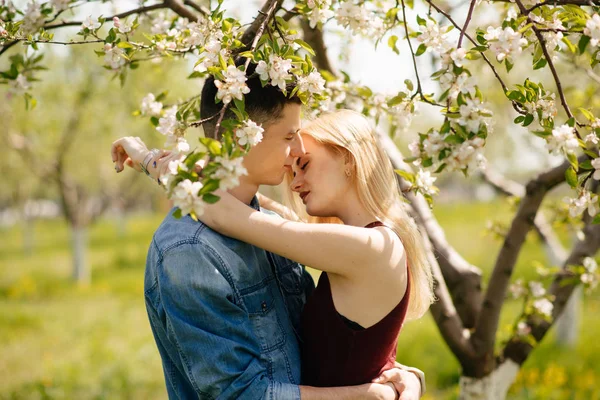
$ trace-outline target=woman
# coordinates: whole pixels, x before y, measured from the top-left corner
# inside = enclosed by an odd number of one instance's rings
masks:
[[[227,193],[219,191],[220,201],[207,207],[200,219],[214,230],[322,271],[317,287],[307,302],[302,317],[303,359],[303,380],[305,384],[315,386],[345,386],[369,382],[394,364],[398,334],[405,320],[422,317],[432,301],[432,279],[419,232],[414,222],[404,210],[394,171],[389,160],[377,143],[376,137],[368,121],[360,113],[343,110],[319,117],[301,131],[306,153],[297,159],[289,176],[289,192],[295,221],[286,220],[254,210]],[[165,170],[166,157],[159,160],[156,170]],[[300,201],[306,206],[305,210],[299,205]]]

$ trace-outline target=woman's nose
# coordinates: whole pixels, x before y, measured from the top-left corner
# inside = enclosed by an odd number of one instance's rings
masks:
[[[302,182],[300,178],[300,174],[295,174],[295,175],[290,185],[291,190],[297,192],[299,192],[302,186]]]

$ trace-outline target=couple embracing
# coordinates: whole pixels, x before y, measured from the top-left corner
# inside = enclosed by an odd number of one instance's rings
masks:
[[[198,222],[187,216],[176,220],[172,210],[155,233],[148,252],[145,276],[145,301],[153,334],[160,352],[169,397],[173,399],[418,399],[425,389],[422,371],[396,363],[397,337],[405,321],[423,316],[433,299],[431,273],[417,226],[404,209],[394,171],[368,121],[361,114],[345,110],[324,115],[301,128],[301,100],[286,96],[276,87],[262,85],[251,64],[247,73],[250,92],[245,95],[245,107],[251,119],[264,127],[264,139],[250,150],[242,162],[248,173],[233,190],[216,192],[222,200],[206,207]],[[150,174],[157,179],[176,155],[165,152],[151,153],[139,139],[126,137],[113,142],[112,154],[118,173],[126,164],[138,170],[145,160]],[[277,185],[286,180],[289,208],[256,194],[260,185]],[[217,114],[221,107],[213,102],[217,89],[211,77],[202,90],[201,118]],[[323,271],[316,288],[304,265]],[[204,126],[205,133],[215,131],[209,120]]]

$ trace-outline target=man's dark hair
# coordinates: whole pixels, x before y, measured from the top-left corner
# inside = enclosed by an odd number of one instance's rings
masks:
[[[295,104],[301,104],[301,100],[296,96],[288,97],[295,87],[294,83],[286,85],[287,97],[277,86],[273,86],[269,83],[263,87],[258,74],[254,74],[257,65],[251,62],[246,71],[246,75],[248,78],[246,82],[250,92],[245,95],[245,110],[248,114],[250,119],[259,124],[264,125],[275,121],[281,117],[285,105],[290,103]],[[206,80],[202,89],[200,111],[201,119],[209,118],[218,114],[223,107],[223,103],[215,103],[216,95],[218,90],[214,83],[214,77],[210,76]],[[206,136],[215,138],[215,129],[218,118],[218,116],[202,124]],[[223,119],[231,118],[235,118],[235,114],[230,109],[235,106],[232,101],[227,109]],[[246,59],[242,59],[235,64],[242,65]],[[216,139],[220,139],[222,132],[219,132]]]

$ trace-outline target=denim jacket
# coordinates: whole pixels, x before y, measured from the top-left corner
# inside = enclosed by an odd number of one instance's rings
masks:
[[[169,399],[299,399],[300,370],[299,325],[301,311],[307,296],[315,288],[312,278],[299,264],[243,242],[222,235],[187,216],[180,219],[172,218],[173,209],[155,233],[148,254],[145,275],[145,300],[151,326],[162,360]],[[259,209],[255,198],[252,203],[253,208]]]

